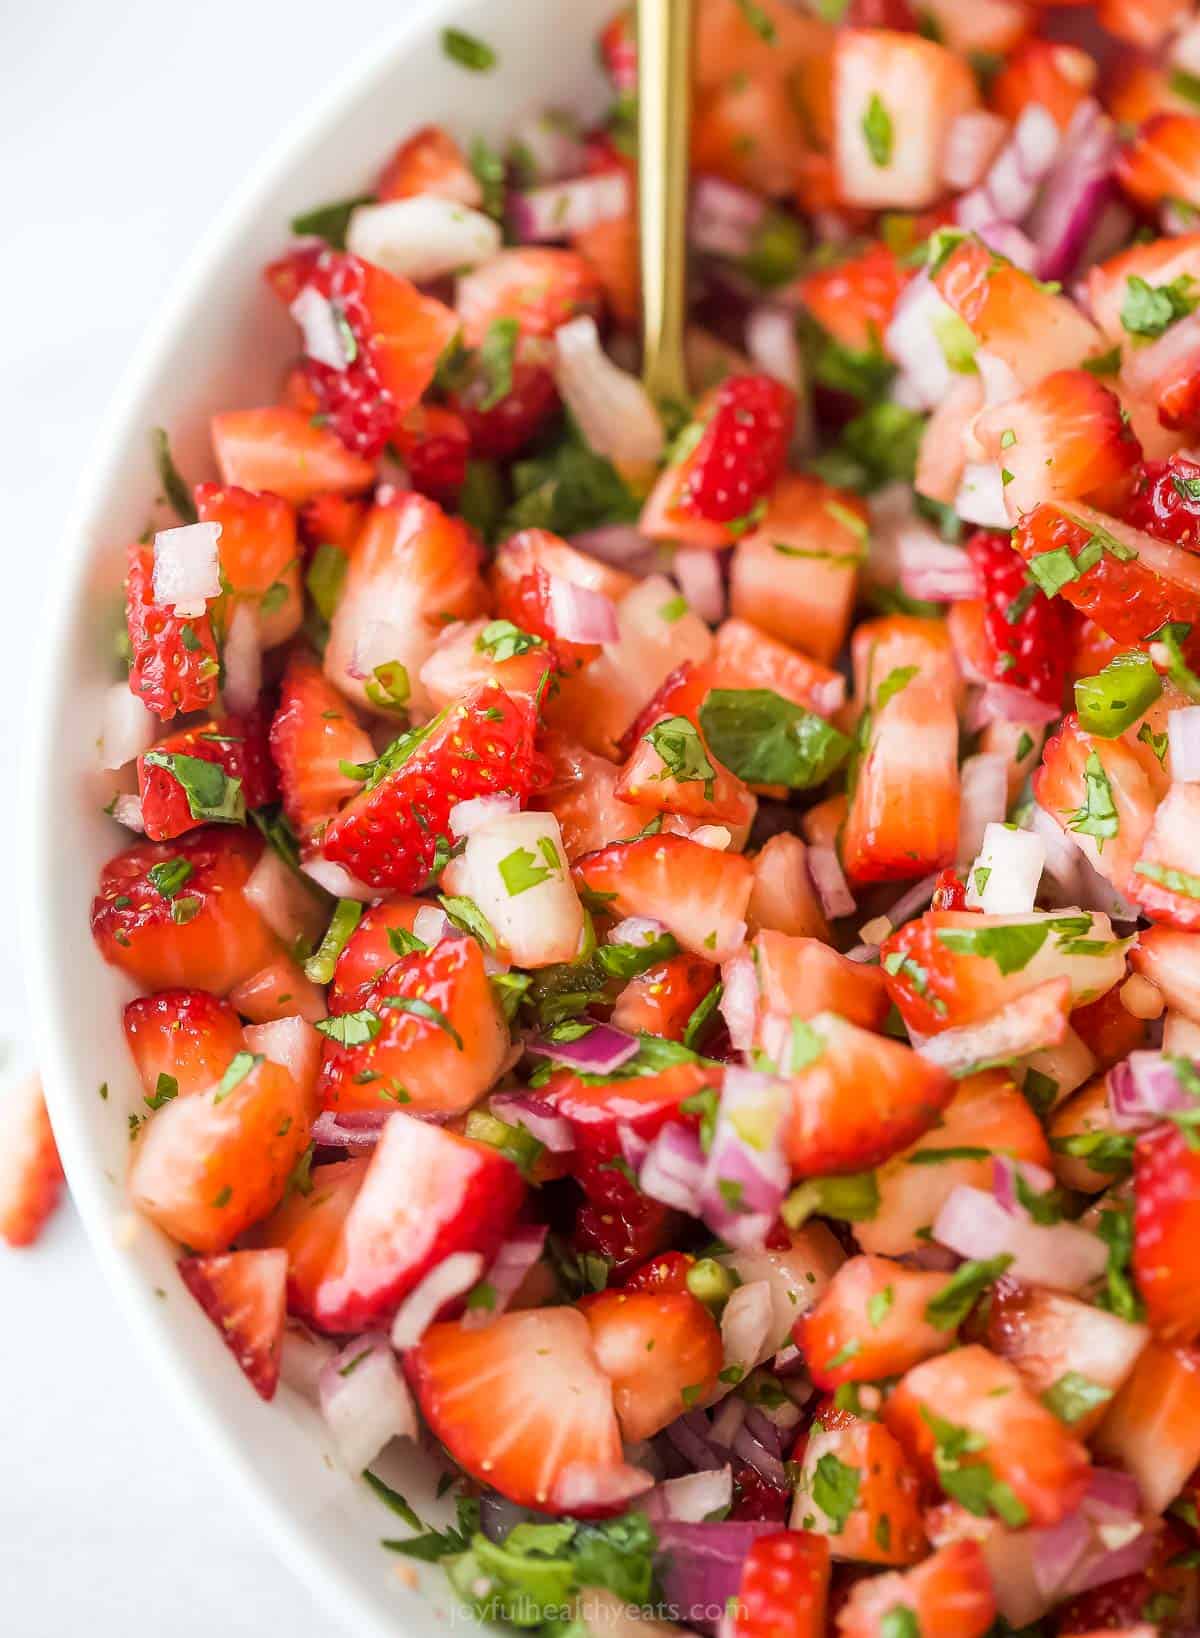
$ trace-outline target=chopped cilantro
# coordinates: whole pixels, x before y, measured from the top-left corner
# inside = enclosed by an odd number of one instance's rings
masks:
[[[499,58],[493,48],[477,37],[457,28],[447,27],[442,30],[441,42],[444,55],[470,71],[478,73],[488,72],[496,66]]]
[[[700,726],[714,757],[747,783],[786,785],[793,789],[807,789],[825,782],[845,760],[851,750],[851,741],[819,716],[766,689],[710,689],[699,710]]]
[[[872,161],[879,168],[885,167],[891,162],[894,136],[892,117],[877,92],[872,94],[861,123],[862,134]]]
[[[928,1302],[925,1311],[925,1320],[939,1330],[955,1330],[968,1315],[982,1292],[1006,1271],[1014,1259],[1009,1255],[1001,1255],[990,1259],[964,1262],[935,1297]]]
[[[243,824],[247,815],[241,778],[227,774],[221,764],[177,752],[173,753],[151,750],[144,755],[145,766],[160,768],[173,777],[184,791],[191,817],[209,822]]]
[[[1063,1374],[1042,1395],[1042,1402],[1061,1420],[1070,1425],[1080,1421],[1092,1411],[1112,1398],[1113,1390],[1098,1383],[1078,1371],[1071,1370]]]

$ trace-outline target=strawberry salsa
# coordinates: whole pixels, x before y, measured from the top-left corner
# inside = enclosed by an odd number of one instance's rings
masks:
[[[131,1203],[181,1248],[180,1274],[264,1400],[282,1379],[320,1404],[332,1449],[403,1521],[399,1560],[437,1561],[477,1612],[546,1633],[692,1629],[719,1638],[941,1638],[1194,1629],[1200,1617],[1200,555],[1200,210],[1200,28],[1184,0],[1102,0],[1095,10],[1026,0],[697,0],[687,404],[651,402],[639,379],[634,27],[623,10],[599,40],[614,102],[595,129],[555,110],[520,120],[505,151],[430,126],[407,135],[361,196],[312,210],[264,278],[296,324],[276,401],[212,416],[213,482],[185,479],[156,435],[167,520],[128,547],[122,677],[107,700],[101,751],[125,834],[101,872],[90,921],[98,951],[142,992],[124,1008],[130,1083]],[[372,1468],[392,1440],[421,1442],[459,1504],[453,1525],[426,1523]],[[443,43],[465,76],[498,66],[487,42],[449,30]]]

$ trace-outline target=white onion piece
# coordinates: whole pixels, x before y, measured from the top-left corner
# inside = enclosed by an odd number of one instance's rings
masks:
[[[960,862],[971,861],[979,851],[989,822],[1003,821],[1007,808],[1007,763],[1005,757],[997,753],[981,753],[965,759],[961,769],[961,799],[957,856]]]
[[[347,674],[356,680],[363,681],[373,678],[376,668],[396,661],[398,655],[408,652],[411,644],[403,625],[391,620],[371,620],[364,625],[356,640],[346,667]]]
[[[456,840],[464,838],[498,820],[519,811],[519,798],[508,793],[492,796],[475,797],[458,803],[449,810],[448,821],[451,832]]]
[[[1034,269],[1038,255],[1037,247],[1024,231],[1009,221],[995,221],[981,225],[976,231],[979,237],[989,249],[1005,257],[1021,270],[1029,272]]]
[[[223,691],[224,702],[229,710],[239,713],[250,712],[256,703],[262,688],[262,644],[258,615],[248,603],[240,601],[235,604],[229,623],[222,655],[224,672]]]
[[[513,193],[509,200],[509,219],[514,235],[523,243],[563,241],[600,223],[623,216],[630,204],[630,185],[624,170],[613,170],[571,179]]]
[[[512,1300],[541,1256],[547,1233],[546,1225],[526,1225],[514,1230],[487,1268],[486,1281],[491,1292],[488,1305],[466,1309],[459,1324],[467,1330],[483,1328],[508,1309]]]
[[[736,1288],[727,1301],[721,1317],[721,1335],[725,1367],[740,1367],[744,1376],[766,1358],[772,1350],[769,1345],[773,1326],[773,1302],[770,1284],[766,1280],[750,1281]]]
[[[415,915],[412,929],[413,935],[431,948],[439,943],[451,930],[451,924],[445,911],[439,906],[425,905]]]
[[[321,1058],[322,1038],[312,1025],[299,1016],[289,1016],[263,1024],[246,1026],[244,1034],[248,1048],[285,1069],[300,1088],[311,1087],[315,1082]]]
[[[205,521],[159,532],[154,537],[153,595],[155,604],[161,607],[171,607],[179,618],[196,618],[204,613],[207,601],[221,594],[218,542],[221,535],[221,524]]]
[[[577,584],[559,575],[550,574],[547,619],[556,636],[564,641],[602,645],[618,641],[619,631],[615,606],[612,599],[604,593]]]
[[[417,1438],[416,1411],[409,1391],[387,1339],[378,1333],[370,1333],[352,1341],[322,1371],[319,1384],[320,1406],[345,1470],[356,1476],[366,1469],[394,1437]]]
[[[1013,1277],[1031,1284],[1068,1292],[1079,1291],[1103,1273],[1108,1257],[1106,1245],[1096,1236],[1068,1221],[1041,1226],[1024,1215],[1007,1212],[994,1195],[961,1183],[955,1187],[945,1201],[933,1225],[933,1238],[965,1258],[979,1261],[1007,1253],[1014,1258],[1009,1270]]]
[[[988,408],[1010,401],[1021,393],[1021,385],[1015,373],[1007,362],[999,356],[981,348],[976,350],[975,359],[976,367],[984,386],[984,406]]]
[[[655,918],[632,916],[623,919],[611,928],[606,937],[606,942],[614,944],[626,944],[638,946],[648,946],[667,932],[666,926]]]
[[[514,162],[519,161],[523,182],[539,184],[564,180],[583,173],[587,160],[586,148],[580,136],[578,123],[573,115],[558,109],[539,109],[520,117],[513,128],[510,152]]]
[[[1056,721],[1061,713],[1058,707],[1040,700],[1028,692],[1003,683],[988,682],[969,707],[966,718],[967,728],[974,733],[992,721],[1007,721],[1040,727]]]
[[[727,851],[733,842],[732,833],[727,826],[719,825],[700,825],[687,833],[691,841],[710,850],[722,852]]]
[[[321,856],[317,856],[300,864],[301,871],[335,897],[351,899],[364,903],[370,903],[382,896],[381,891],[360,881],[339,864]]]
[[[619,463],[648,463],[658,461],[665,443],[661,418],[640,379],[620,369],[603,350],[594,318],[582,315],[559,327],[554,338],[556,357],[554,376],[561,396],[580,427],[584,440],[596,453]]]
[[[899,298],[884,339],[887,353],[900,367],[908,384],[913,408],[934,409],[949,392],[953,376],[937,336],[936,325],[955,316],[952,310],[923,270],[908,285]]]
[[[106,770],[119,770],[148,750],[154,744],[159,728],[158,719],[132,691],[125,682],[113,683],[104,693],[102,705],[99,756],[99,766]]]
[[[483,1256],[477,1252],[456,1252],[446,1257],[431,1270],[402,1302],[394,1318],[391,1331],[392,1347],[401,1352],[417,1345],[426,1331],[446,1305],[467,1292],[479,1281],[485,1265]]]
[[[1173,781],[1184,783],[1200,780],[1200,706],[1190,706],[1168,712],[1168,731],[1170,750],[1170,764]]]
[[[290,1322],[284,1333],[281,1352],[280,1377],[287,1386],[315,1405],[319,1402],[319,1385],[322,1372],[338,1352],[337,1346],[330,1340],[309,1331],[297,1322]]]
[[[1009,122],[1001,116],[984,110],[971,110],[955,117],[947,130],[940,161],[941,177],[947,187],[956,192],[974,187],[983,177],[1002,147],[1009,130]]]
[[[432,280],[490,259],[502,246],[501,226],[490,217],[459,202],[430,194],[422,194],[358,207],[352,213],[345,238],[348,251],[396,276],[422,282]]]
[[[642,1509],[650,1519],[663,1518],[689,1523],[699,1523],[729,1506],[732,1499],[732,1467],[727,1465],[722,1468],[694,1473],[663,1482],[646,1498]]]
[[[331,302],[311,284],[306,284],[289,306],[289,312],[301,330],[305,355],[335,371],[345,371],[349,361],[346,331],[340,323]]]
[[[628,1465],[613,1467],[596,1465],[579,1461],[569,1463],[560,1470],[551,1494],[549,1505],[555,1513],[586,1514],[618,1512],[624,1504],[654,1487],[654,1478],[648,1473]]]
[[[782,382],[798,393],[804,383],[804,364],[797,336],[795,315],[786,309],[768,304],[760,304],[751,309],[747,319],[745,329],[746,350],[750,357],[765,373]]]
[[[1058,885],[1065,902],[1077,903],[1082,881],[1083,856],[1077,846],[1047,812],[1035,803],[1032,808],[1029,823],[1031,828],[1042,840],[1045,852],[1044,870]]]
[[[979,909],[992,914],[1021,914],[1033,910],[1045,860],[1045,845],[1036,832],[1015,830],[1000,822],[990,821],[985,826],[982,844],[968,874],[966,904],[968,909]]]
[[[749,1070],[729,1067],[725,1069],[715,1125],[700,1190],[701,1216],[714,1233],[732,1247],[760,1249],[776,1220],[791,1175],[783,1148],[784,1129],[789,1103],[789,1089],[785,1083]]]
[[[857,904],[850,890],[836,852],[833,848],[810,846],[805,854],[809,873],[825,914],[830,920],[853,914]]]
[[[998,463],[968,462],[964,467],[954,504],[955,510],[963,520],[985,527],[1007,531],[1011,526],[1006,504],[1001,469]]]
[[[726,613],[726,591],[718,553],[708,548],[680,546],[676,549],[673,560],[674,575],[689,606],[704,620],[712,625],[720,624]]]
[[[740,951],[722,965],[723,992],[719,1004],[719,1008],[728,1028],[731,1042],[737,1052],[748,1054],[754,1045],[756,1017],[759,999],[759,989],[756,966],[750,951]]]
[[[143,834],[145,827],[140,798],[134,795],[124,794],[116,797],[111,808],[111,816],[126,828]]]
[[[320,938],[329,916],[317,897],[272,847],[265,847],[244,886],[244,897],[255,907],[265,923],[290,947],[300,939],[312,942]]]

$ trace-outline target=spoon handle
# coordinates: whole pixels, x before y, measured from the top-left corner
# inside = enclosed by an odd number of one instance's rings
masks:
[[[693,0],[640,0],[637,9],[640,263],[641,267],[644,347],[643,381],[654,400],[686,403],[688,395],[683,346],[686,289],[686,234],[691,106],[691,72]]]

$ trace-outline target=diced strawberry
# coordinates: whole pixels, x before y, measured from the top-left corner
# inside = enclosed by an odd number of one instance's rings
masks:
[[[1195,838],[1200,832],[1200,787],[1191,783],[1174,783],[1155,812],[1153,822],[1127,883],[1128,892],[1148,917],[1179,930],[1194,933],[1200,931],[1200,879],[1186,868],[1195,857]]]
[[[772,930],[758,933],[751,944],[758,980],[760,1015],[774,1014],[805,1019],[824,1012],[836,1013],[851,1023],[871,1031],[881,1029],[891,1005],[881,969],[851,961],[817,939],[792,937]]]
[[[697,8],[694,75],[697,87],[704,89],[738,77],[788,77],[814,55],[825,55],[820,66],[827,71],[830,30],[814,17],[791,6],[787,0],[762,0],[761,10],[750,16],[737,0],[717,0]]]
[[[354,1332],[387,1319],[433,1267],[455,1252],[469,1251],[492,1253],[505,1237],[523,1201],[524,1187],[516,1167],[497,1150],[399,1112],[385,1122],[365,1176],[339,1232],[326,1271],[313,1293],[313,1314],[319,1326],[337,1332]]]
[[[845,1382],[870,1382],[901,1374],[922,1360],[944,1351],[955,1343],[955,1326],[937,1326],[926,1319],[927,1308],[946,1286],[945,1275],[912,1271],[881,1257],[857,1256],[843,1264],[813,1309],[795,1323],[794,1339],[803,1352],[815,1387],[830,1392]]]
[[[129,686],[134,695],[164,721],[182,713],[209,708],[216,699],[220,664],[209,613],[186,620],[154,602],[153,589],[154,548],[147,543],[129,546],[126,585],[126,619],[131,648]]]
[[[597,48],[606,73],[614,91],[618,93],[635,90],[637,82],[637,52],[634,13],[631,5],[616,12],[601,31],[597,41]]]
[[[751,864],[742,856],[705,847],[680,836],[659,835],[608,846],[579,860],[573,869],[578,885],[599,898],[614,916],[645,916],[662,922],[685,950],[714,961],[725,960],[745,937],[745,917],[754,880]]]
[[[1200,499],[1193,495],[1192,488],[1200,478],[1200,463],[1185,454],[1176,454],[1163,461],[1143,462],[1138,472],[1134,490],[1121,513],[1123,520],[1139,530],[1192,552],[1200,552]]]
[[[1162,993],[1168,1007],[1177,1010],[1190,1019],[1200,1022],[1200,937],[1168,927],[1152,927],[1140,932],[1130,955],[1130,964],[1134,971],[1149,979]]]
[[[832,1013],[821,1013],[807,1021],[806,1039],[811,1039],[812,1061],[791,1078],[792,1098],[785,1144],[793,1175],[801,1178],[864,1171],[895,1154],[932,1126],[953,1095],[956,1086],[947,1073],[898,1041],[863,1030]]]
[[[892,1638],[892,1634],[905,1630],[902,1619],[888,1620],[897,1611],[909,1611],[909,1625],[924,1638],[983,1638],[996,1618],[996,1600],[988,1565],[977,1542],[964,1540],[944,1546],[904,1574],[890,1573],[855,1583],[838,1617],[838,1638]]]
[[[1079,1410],[1072,1407],[1068,1423],[1078,1437],[1087,1439],[1104,1418],[1110,1401],[1133,1369],[1148,1337],[1145,1328],[1065,1294],[1019,1284],[1006,1277],[993,1287],[981,1313],[985,1315],[981,1339],[995,1353],[1017,1367],[1029,1390],[1042,1399],[1068,1374],[1083,1376],[1097,1390]]]
[[[896,1256],[919,1251],[926,1243],[939,1210],[954,1188],[961,1184],[991,1191],[993,1180],[993,1150],[1050,1169],[1051,1154],[1040,1121],[1007,1072],[994,1070],[970,1076],[958,1082],[953,1098],[942,1113],[941,1122],[914,1145],[878,1171],[876,1180],[880,1204],[870,1220],[855,1224],[855,1237],[865,1251]]]
[[[426,125],[415,131],[395,150],[380,176],[375,192],[380,202],[423,195],[450,199],[472,208],[478,208],[482,202],[482,188],[457,143],[442,126]]]
[[[407,414],[396,429],[393,441],[407,468],[411,485],[417,491],[445,504],[453,504],[465,480],[471,445],[470,433],[464,418],[449,406],[418,403]]]
[[[280,703],[270,728],[270,750],[278,775],[285,814],[304,847],[312,843],[346,800],[360,791],[361,783],[340,771],[343,762],[358,766],[371,763],[375,756],[373,744],[345,697],[326,679],[317,661],[303,648],[291,652],[281,685]]]
[[[765,931],[778,932],[793,938],[811,939],[828,946],[831,938],[830,928],[809,871],[806,844],[796,835],[784,832],[771,837],[753,860],[754,884],[747,912],[748,927],[752,935]]]
[[[810,476],[788,473],[777,482],[758,525],[737,544],[731,566],[730,595],[732,613],[780,641],[815,657],[822,665],[830,665],[843,646],[855,600],[858,564],[862,561],[866,536],[866,512],[862,500]]]
[[[386,1111],[400,1104],[419,1113],[458,1115],[472,1106],[497,1079],[509,1049],[508,1030],[490,987],[480,944],[468,937],[453,937],[394,962],[377,980],[353,997],[359,1010],[340,1014],[348,1041],[328,1037],[324,1046],[320,1085],[323,1106],[342,1112]]]
[[[271,962],[231,989],[229,999],[240,1015],[255,1025],[297,1017],[314,1024],[324,1017],[327,1011],[324,989],[312,981],[292,957],[281,951]]]
[[[1196,104],[1178,89],[1181,83],[1166,61],[1154,62],[1135,53],[1125,53],[1114,63],[1104,88],[1104,106],[1118,126],[1130,130],[1140,125],[1152,115],[1161,112],[1192,113]]]
[[[1132,1267],[1138,1290],[1144,1302],[1148,1322],[1161,1341],[1170,1344],[1190,1344],[1200,1336],[1200,1289],[1196,1280],[1192,1254],[1200,1243],[1200,1157],[1179,1128],[1165,1123],[1140,1137],[1134,1152],[1134,1237]]]
[[[484,640],[491,622],[481,619],[470,621],[456,621],[446,627],[418,674],[435,710],[440,710],[492,679],[513,698],[539,698],[557,661],[556,651],[544,642],[508,654],[513,644]],[[506,654],[507,658],[497,659],[495,654]]]
[[[1096,1075],[1054,1107],[1047,1123],[1047,1134],[1053,1147],[1053,1172],[1062,1186],[1086,1194],[1099,1194],[1112,1183],[1112,1171],[1102,1168],[1099,1157],[1092,1163],[1085,1154],[1071,1152],[1081,1139],[1095,1135],[1117,1137],[1118,1131],[1109,1102],[1106,1075]]]
[[[792,1527],[826,1536],[832,1558],[896,1565],[911,1564],[923,1556],[927,1543],[921,1517],[920,1479],[892,1433],[881,1422],[862,1420],[824,1400],[819,1404],[810,1430],[798,1440],[791,1457],[800,1468],[790,1520]],[[838,1497],[842,1510],[833,1511],[833,1502],[820,1480],[832,1467],[844,1484],[846,1493]]]
[[[291,407],[275,406],[265,408],[222,412],[211,419],[211,440],[223,484],[259,491],[270,491],[299,506],[327,492],[355,495],[370,487],[376,475],[373,463],[348,449],[325,423],[314,423],[309,415]]]
[[[1050,374],[1016,398],[985,411],[975,421],[972,432],[986,458],[999,464],[1005,474],[1005,502],[1013,522],[1039,504],[1085,499],[1106,510],[1119,512],[1131,490],[1142,449],[1125,420],[1119,398],[1085,369],[1061,369]]]
[[[597,221],[571,234],[571,245],[586,261],[599,281],[607,308],[615,323],[623,329],[633,330],[639,322],[641,309],[641,276],[639,256],[639,235],[636,215],[631,206],[620,214]]]
[[[623,842],[634,838],[656,817],[652,808],[623,802],[615,793],[619,770],[609,759],[593,754],[558,731],[545,734],[541,748],[551,767],[549,783],[533,798],[532,807],[553,813],[558,819],[568,860],[573,862],[614,842]]]
[[[1116,177],[1126,192],[1139,205],[1153,208],[1171,198],[1196,207],[1200,203],[1200,114],[1176,112],[1156,112],[1142,124],[1135,134],[1117,154]]]
[[[106,863],[91,910],[91,930],[103,957],[150,991],[178,985],[210,990],[220,995],[270,962],[279,951],[278,941],[242,892],[262,850],[259,838],[238,827],[205,827],[171,843],[139,842]],[[180,890],[171,895],[156,883],[155,867],[161,866],[158,877],[179,872],[180,859],[191,868]]]
[[[201,1254],[222,1251],[278,1203],[310,1137],[312,1092],[281,1065],[244,1050],[226,1066],[232,1087],[220,1081],[212,1090],[170,1100],[156,1111],[138,1137],[129,1178],[130,1197],[137,1208],[170,1235]]]
[[[704,763],[685,752],[681,773],[673,775],[671,762],[663,756],[654,737],[657,731],[664,736],[664,746],[670,754],[671,745],[678,743],[678,732],[672,740],[671,722],[687,721],[681,716],[654,723],[636,742],[615,786],[616,796],[627,802],[651,807],[656,811],[680,814],[707,822],[749,827],[758,804],[746,784],[713,757],[698,729],[692,741]],[[707,774],[693,772],[693,762],[710,770]]]
[[[880,948],[888,991],[910,1030],[927,1035],[984,1018],[1053,978],[1068,977],[1074,999],[1089,998],[1110,988],[1124,976],[1125,960],[1123,944],[1113,939],[1109,918],[1099,913],[1030,912],[1025,915],[1001,916],[969,911],[931,911],[899,928]]]
[[[686,1292],[688,1271],[694,1266],[695,1259],[687,1253],[673,1250],[651,1258],[636,1269],[623,1280],[622,1289],[626,1291],[649,1292],[664,1294]]]
[[[631,1442],[649,1438],[697,1403],[706,1400],[717,1387],[717,1374],[723,1367],[723,1350],[717,1325],[708,1309],[691,1294],[634,1291],[627,1289],[600,1292],[583,1300],[578,1307],[588,1323],[599,1367],[613,1382],[613,1401],[623,1440]]]
[[[650,1034],[681,1042],[691,1016],[717,982],[718,974],[713,964],[690,954],[679,954],[652,966],[629,981],[616,999],[611,1020],[614,1025],[629,1032]]]
[[[1144,1043],[1146,1021],[1134,1017],[1122,1004],[1119,988],[1113,987],[1096,1000],[1075,1008],[1070,1015],[1070,1027],[1080,1036],[1097,1062],[1098,1069],[1105,1070]]]
[[[515,1502],[549,1512],[585,1513],[610,1510],[594,1501],[590,1507],[581,1497],[600,1492],[606,1479],[615,1482],[626,1476],[611,1384],[600,1368],[586,1320],[574,1309],[559,1307],[504,1314],[486,1327],[467,1331],[456,1323],[432,1325],[404,1362],[426,1422],[462,1468]]]
[[[63,1181],[63,1172],[46,1107],[41,1082],[37,1075],[29,1075],[10,1088],[5,1101],[6,1139],[0,1155],[0,1239],[15,1249],[33,1244],[57,1204]]]
[[[893,317],[898,299],[913,275],[911,270],[902,266],[891,249],[875,240],[846,259],[802,276],[790,290],[831,337],[841,346],[855,353],[880,352],[885,333]]]
[[[1058,1635],[1078,1634],[1099,1638],[1101,1634],[1124,1634],[1124,1638],[1155,1638],[1163,1630],[1182,1630],[1195,1621],[1198,1611],[1196,1572],[1187,1536],[1168,1519],[1155,1536],[1153,1557],[1143,1571],[1115,1578],[1069,1600],[1055,1611]],[[1157,1615],[1165,1624],[1161,1627],[1141,1620],[1146,1613]]]
[[[810,808],[802,815],[801,824],[805,839],[810,846],[836,848],[848,811],[848,801],[844,792],[838,792]]]
[[[640,527],[650,539],[665,538],[703,546],[728,546],[755,521],[755,509],[765,502],[783,470],[796,412],[795,395],[783,384],[765,375],[738,375],[728,378],[706,396],[698,408],[693,435],[682,440],[687,452],[665,469],[644,509]]]
[[[304,366],[332,431],[350,451],[370,459],[378,456],[431,382],[439,360],[457,332],[458,322],[454,312],[407,281],[355,256],[327,249],[313,254],[307,250],[294,252],[267,270],[268,280],[288,304],[308,290],[327,303],[344,338],[345,364],[339,369],[309,356]]]
[[[1200,234],[1191,233],[1175,237],[1165,237],[1136,242],[1089,269],[1086,277],[1088,305],[1105,336],[1115,343],[1127,344],[1131,338],[1121,321],[1121,314],[1129,295],[1131,279],[1139,279],[1156,289],[1174,284],[1180,280],[1193,280],[1200,272]],[[1147,527],[1131,516],[1127,519],[1141,527]]]
[[[270,1402],[278,1385],[282,1351],[288,1259],[282,1250],[245,1250],[209,1256],[184,1258],[177,1264],[183,1281],[212,1322],[260,1397]]]
[[[851,804],[841,842],[842,861],[852,883],[905,879],[943,868],[954,860],[958,837],[960,794],[958,762],[957,680],[948,636],[942,623],[900,615],[860,624],[851,643],[858,694],[868,715],[858,724],[862,750],[855,769]]]
[[[809,1533],[789,1530],[761,1537],[752,1543],[744,1564],[732,1622],[734,1638],[824,1638],[826,1631],[826,1607],[830,1575],[828,1542]]]
[[[259,494],[237,487],[203,483],[196,486],[195,501],[199,520],[218,523],[221,531],[218,546],[222,581],[230,607],[236,599],[247,602],[253,610],[263,647],[268,649],[290,638],[298,628],[304,612],[295,510],[291,503],[274,494]]]
[[[754,1468],[735,1457],[732,1466],[733,1490],[732,1501],[728,1517],[737,1522],[747,1521],[768,1522],[783,1526],[787,1521],[792,1498],[790,1489],[782,1488],[770,1482]]]
[[[797,173],[806,160],[808,144],[803,116],[780,70],[773,66],[772,70],[757,74],[731,72],[696,96],[690,155],[693,173],[716,176],[734,184],[779,199],[787,198],[795,185]],[[823,171],[830,169],[824,156],[814,156],[824,160]],[[833,190],[826,183],[826,198]]]
[[[367,502],[334,492],[327,492],[316,495],[302,506],[299,513],[299,527],[304,544],[314,551],[322,545],[335,546],[347,556],[351,553],[359,537],[367,512]]]
[[[595,274],[584,258],[575,251],[541,246],[525,246],[504,250],[458,279],[455,304],[466,342],[473,347],[481,344],[494,320],[515,317],[525,337],[550,337],[565,322],[581,314],[599,314],[603,297]]]
[[[327,824],[323,845],[326,856],[346,866],[360,880],[389,891],[408,892],[420,888],[438,866],[439,850],[450,846],[449,811],[461,801],[480,796],[509,793],[525,799],[540,778],[540,767],[533,749],[536,713],[529,700],[512,700],[497,684],[485,684],[423,728],[397,742],[392,765],[383,764],[376,782],[371,782]]]
[[[124,1033],[147,1097],[184,1096],[210,1089],[221,1080],[233,1057],[244,1047],[241,1021],[232,1005],[201,989],[171,989],[135,999],[124,1007]],[[174,1087],[159,1087],[165,1077]]]
[[[931,906],[934,910],[966,910],[966,883],[955,869],[949,867],[939,873],[934,890]]]
[[[979,239],[969,237],[957,246],[933,274],[937,290],[974,333],[980,348],[1004,360],[1023,387],[1033,386],[1051,371],[1076,368],[1084,358],[1104,352],[1104,338],[1067,297],[1060,295],[990,251]]]
[[[725,620],[717,630],[712,663],[713,686],[748,689],[767,688],[792,702],[829,718],[845,703],[845,681],[841,674],[772,636],[747,620],[735,617]]]
[[[477,353],[465,361],[463,378],[447,393],[447,402],[462,422],[472,452],[486,459],[510,459],[533,441],[561,407],[552,367],[554,350],[545,337],[521,335],[514,347],[510,386],[500,399],[496,399],[492,373]]]
[[[1132,871],[1142,852],[1154,821],[1157,793],[1138,754],[1124,741],[1093,736],[1081,729],[1075,713],[1064,718],[1060,731],[1044,747],[1042,764],[1033,775],[1033,792],[1038,803],[1120,893],[1133,889]]]
[[[411,933],[417,912],[429,902],[404,895],[389,898],[365,910],[355,929],[337,959],[328,993],[329,1011],[336,1013],[358,1010],[363,1005],[366,992],[400,957],[406,942],[398,936],[401,930]]]
[[[314,1318],[314,1297],[329,1267],[348,1212],[359,1191],[370,1163],[370,1155],[361,1156],[315,1167],[309,1172],[309,1191],[291,1190],[271,1215],[249,1232],[248,1242],[257,1247],[279,1247],[286,1256],[287,1310],[310,1323]]]
[[[932,1481],[943,1471],[962,1472],[982,1467],[988,1471],[973,1475],[986,1489],[987,1506],[1009,1525],[1053,1525],[1077,1508],[1091,1475],[1087,1451],[1024,1385],[1018,1371],[982,1347],[972,1344],[915,1366],[902,1379],[883,1407],[884,1421]]]
[[[268,751],[265,719],[258,708],[244,716],[230,715],[198,724],[159,741],[150,752],[136,758],[144,832],[153,841],[169,840],[202,825],[218,811],[227,813],[232,822],[243,822],[248,812],[270,802],[275,794],[275,771]],[[223,774],[212,793],[193,790],[190,766],[198,761],[219,767]]]
[[[608,1265],[609,1279],[618,1283],[626,1272],[661,1252],[679,1235],[680,1214],[622,1184],[618,1186],[624,1197],[619,1203],[588,1201],[579,1209],[569,1243],[571,1251],[577,1255],[602,1258]]]
[[[1052,115],[1061,130],[1065,131],[1075,111],[1093,90],[1097,76],[1097,61],[1090,53],[1073,46],[1039,38],[1031,38],[1022,41],[1004,63],[989,87],[988,102],[994,110],[1015,123],[1026,107],[1036,103]]]
[[[634,584],[633,577],[575,550],[557,536],[543,529],[526,529],[509,538],[496,553],[489,576],[497,614],[530,633],[551,643],[558,660],[565,669],[598,657],[600,644],[582,644],[557,635],[553,590],[555,581],[565,581],[619,602]]]
[[[1097,15],[1102,27],[1117,38],[1142,50],[1152,52],[1165,45],[1172,32],[1187,21],[1189,8],[1185,0],[1098,0]]]
[[[953,375],[947,391],[928,419],[921,437],[914,477],[914,489],[928,498],[950,505],[955,501],[966,467],[964,428],[971,426],[984,405],[984,391],[981,377],[977,373],[969,375]]]
[[[1137,1480],[1144,1508],[1151,1514],[1162,1513],[1183,1487],[1200,1459],[1200,1352],[1192,1348],[1169,1346],[1152,1339],[1140,1354],[1132,1374],[1112,1404],[1093,1440],[1096,1454],[1121,1466]]]

